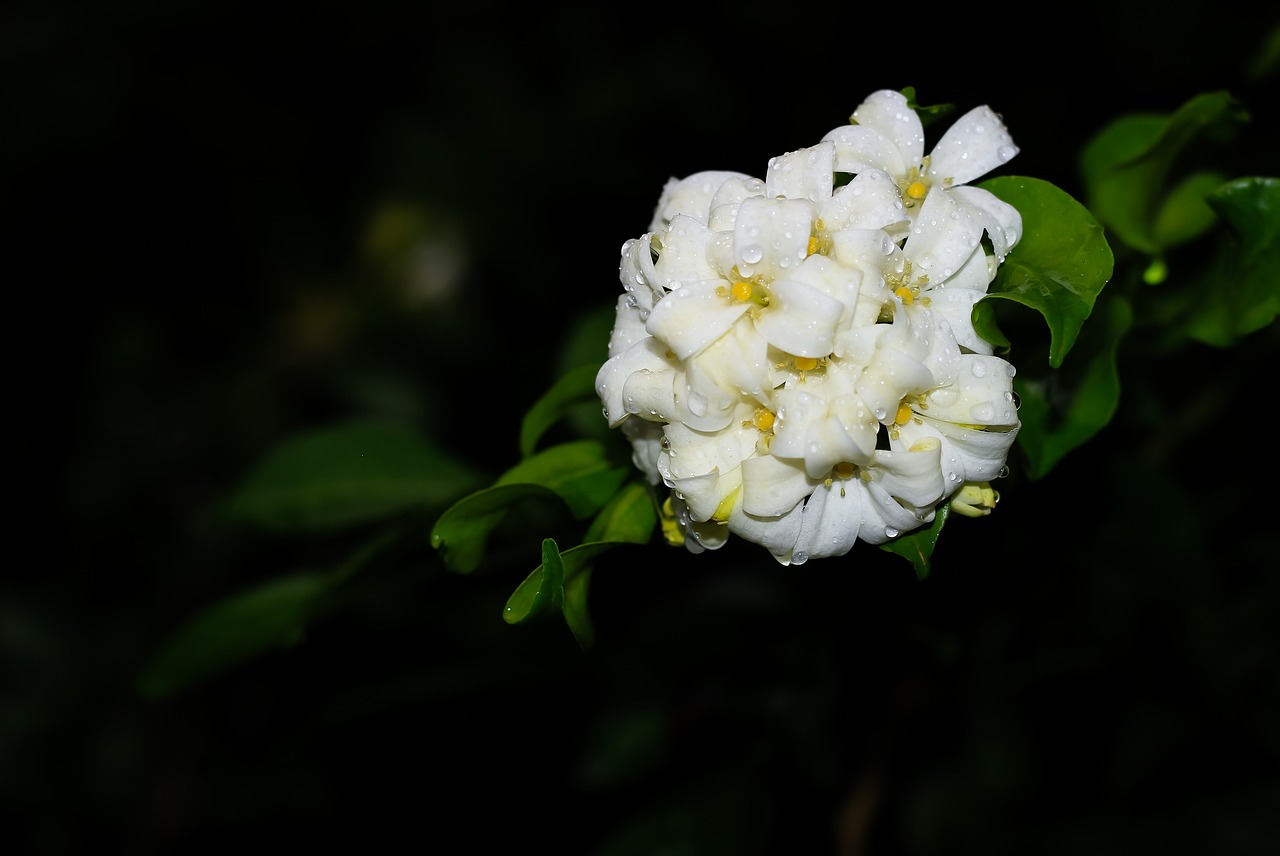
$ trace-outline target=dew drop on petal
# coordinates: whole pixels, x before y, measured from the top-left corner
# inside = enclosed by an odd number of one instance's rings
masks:
[[[897,537],[900,533],[898,529],[892,526],[887,526],[885,529],[885,536],[891,539]]]
[[[808,561],[809,555],[805,550],[799,550],[794,552],[791,558],[791,563],[794,565],[801,565]]]

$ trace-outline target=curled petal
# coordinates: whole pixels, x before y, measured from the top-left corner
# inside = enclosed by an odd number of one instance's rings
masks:
[[[955,381],[950,385],[931,390],[926,397],[927,405],[926,413],[930,418],[977,428],[992,427],[1006,428],[1018,424],[1017,409],[1013,402],[1012,385],[1012,366],[1002,358],[978,354],[961,354]]]
[[[754,457],[744,461],[742,465],[743,481],[742,506],[745,513],[758,517],[776,518],[790,511],[813,490],[814,484],[806,475],[801,460],[784,460],[771,454]]]
[[[748,179],[746,175],[730,171],[700,171],[682,179],[670,178],[662,190],[649,227],[650,232],[662,230],[677,214],[685,214],[704,224],[708,222],[712,199],[722,184],[729,179]]]
[[[653,267],[656,280],[664,289],[673,290],[680,288],[683,283],[721,278],[721,273],[709,261],[708,248],[716,234],[706,226],[684,214],[674,216],[666,232],[661,234],[661,251]]]
[[[879,485],[887,494],[904,503],[919,508],[930,508],[943,495],[944,481],[939,465],[941,454],[941,442],[935,438],[923,438],[904,450],[878,450],[875,454],[874,469]]]
[[[870,169],[882,170],[898,182],[906,176],[909,164],[905,162],[902,151],[891,136],[873,127],[858,125],[840,126],[827,133],[823,139],[833,142],[835,147],[835,160],[834,167],[837,171],[857,174]]]
[[[626,405],[626,384],[633,374],[644,372],[655,373],[673,372],[676,364],[666,355],[666,348],[651,337],[647,337],[606,361],[598,372],[595,381],[595,388],[604,406],[604,413],[611,428],[623,423],[632,412]]]
[[[1007,254],[1021,239],[1023,228],[1021,214],[1013,207],[983,188],[975,187],[956,187],[949,192],[975,213],[992,242],[992,248],[997,262],[1002,262]]]

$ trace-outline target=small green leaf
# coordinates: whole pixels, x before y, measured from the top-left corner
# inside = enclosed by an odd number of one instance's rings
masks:
[[[1042,478],[1067,454],[1090,439],[1111,421],[1117,408],[1120,395],[1120,383],[1117,365],[1117,352],[1132,323],[1132,309],[1126,300],[1117,296],[1105,302],[1097,325],[1091,325],[1079,349],[1087,358],[1074,364],[1082,371],[1067,373],[1052,372],[1043,378],[1031,378],[1028,373],[1020,373],[1015,379],[1015,387],[1020,399],[1019,417],[1022,424],[1016,442],[1028,459],[1028,477],[1033,480]]]
[[[449,570],[466,574],[478,568],[484,558],[489,534],[515,506],[526,501],[562,503],[561,497],[548,487],[532,483],[501,484],[468,495],[446,510],[437,520],[432,529],[430,540]]]
[[[646,483],[632,482],[617,493],[594,519],[584,539],[588,542],[595,541],[644,544],[650,541],[658,521],[658,511],[651,491]]]
[[[294,644],[300,639],[320,597],[330,589],[332,579],[316,574],[300,574],[275,580],[225,599],[204,610],[172,637],[145,666],[136,682],[139,693],[153,699],[169,696],[217,672],[273,648]]]
[[[522,421],[520,437],[520,453],[523,458],[533,454],[537,444],[547,429],[574,407],[588,401],[599,402],[594,387],[594,381],[600,365],[583,365],[566,373],[535,403]]]
[[[1226,184],[1209,197],[1208,202],[1221,216],[1220,242],[1215,264],[1193,291],[1202,296],[1187,324],[1188,335],[1207,344],[1223,347],[1233,345],[1238,339],[1273,323],[1280,309],[1280,178],[1243,178]]]
[[[360,421],[298,435],[272,450],[251,471],[226,502],[225,509],[229,516],[272,531],[309,531],[340,528],[378,519],[415,507],[430,508],[442,506],[480,484],[480,475],[459,463],[457,457],[423,441],[412,429],[400,424],[375,421]]]
[[[915,570],[918,579],[923,580],[928,577],[931,567],[931,557],[942,529],[950,513],[950,505],[945,503],[937,506],[934,519],[929,527],[914,530],[886,543],[880,545],[881,549],[902,556],[910,561]]]
[[[497,485],[524,483],[544,485],[564,497],[575,517],[584,519],[596,513],[613,496],[632,469],[629,465],[621,465],[612,460],[605,445],[595,440],[581,440],[554,446],[522,460],[496,480]]]
[[[509,624],[516,624],[545,613],[549,609],[563,605],[566,569],[556,542],[548,537],[542,541],[542,563],[522,582],[508,599],[503,612],[503,618]]]
[[[1015,176],[995,178],[980,185],[1019,211],[1023,222],[1023,237],[999,267],[989,294],[975,306],[974,323],[980,334],[998,344],[1004,337],[995,327],[988,301],[1002,299],[1017,302],[1040,312],[1050,330],[1049,364],[1058,367],[1074,344],[1080,330],[1092,310],[1096,298],[1113,274],[1114,259],[1101,227],[1089,212],[1068,194],[1045,180]]]
[[[1218,217],[1207,198],[1225,182],[1226,176],[1220,172],[1206,170],[1193,173],[1185,178],[1168,193],[1159,207],[1152,225],[1152,233],[1158,245],[1164,248],[1171,248],[1189,242],[1212,228]]]

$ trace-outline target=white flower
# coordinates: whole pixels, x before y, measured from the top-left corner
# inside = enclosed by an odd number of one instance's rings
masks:
[[[990,111],[967,114],[925,159],[919,121],[897,93],[875,93],[854,114],[859,124],[833,132],[816,145],[772,158],[763,180],[736,172],[706,171],[666,183],[647,233],[624,244],[618,272],[622,283],[607,359],[595,381],[609,425],[621,428],[633,447],[633,461],[652,483],[670,489],[668,538],[680,536],[693,552],[721,547],[732,533],[763,546],[784,565],[848,552],[858,540],[879,544],[933,520],[938,506],[967,485],[998,477],[1019,426],[1011,388],[1013,370],[972,327],[971,313],[1022,230],[1018,212],[985,191],[959,186],[1012,156],[1007,132]],[[948,178],[913,197],[913,184]],[[838,173],[857,173],[838,185]]]
[[[970,208],[986,222],[997,259],[1003,262],[1006,253],[1020,238],[1020,224],[1013,209],[985,190],[966,185],[1010,161],[1019,151],[999,116],[986,105],[975,108],[960,116],[946,131],[927,156],[924,151],[925,141],[923,124],[902,93],[882,89],[869,96],[851,115],[850,124],[835,128],[822,138],[835,144],[835,170],[857,174],[869,169],[884,170],[898,185],[908,212],[913,215],[934,188],[938,188]]]

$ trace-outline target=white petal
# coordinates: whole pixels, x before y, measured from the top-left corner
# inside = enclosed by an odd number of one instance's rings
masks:
[[[892,137],[873,127],[858,125],[836,127],[822,138],[835,144],[835,158],[834,167],[836,171],[858,174],[866,170],[877,169],[887,173],[896,182],[901,181],[906,177],[909,164],[905,162],[902,152]]]
[[[604,405],[604,412],[611,428],[623,422],[631,412],[625,405],[625,386],[628,379],[637,372],[659,372],[673,370],[675,364],[666,357],[666,347],[651,337],[646,338],[606,361],[598,371],[595,381],[595,388]]]
[[[730,178],[723,183],[711,200],[711,209],[708,226],[717,231],[733,231],[738,209],[742,201],[748,198],[762,196],[764,192],[764,182],[757,178]]]
[[[917,508],[931,507],[942,496],[944,485],[940,464],[941,441],[931,438],[925,438],[907,450],[878,450],[875,455],[874,467],[879,485],[891,496]]]
[[[645,476],[649,484],[657,486],[662,480],[656,463],[662,451],[661,444],[664,429],[661,424],[632,418],[623,421],[620,426],[621,433],[630,441],[633,449],[632,461],[637,470]]]
[[[869,95],[854,112],[852,118],[861,126],[873,127],[885,134],[893,141],[907,167],[917,166],[921,163],[924,151],[924,135],[923,124],[915,111],[911,109],[905,96],[895,90],[880,90]],[[899,178],[897,173],[889,172]]]
[[[816,358],[824,357],[832,352],[835,332],[845,305],[812,286],[795,280],[777,279],[769,286],[770,303],[756,320],[756,327],[769,344],[791,355]]]
[[[742,507],[745,513],[760,517],[777,517],[790,511],[813,490],[814,484],[805,474],[801,461],[783,460],[771,454],[751,458],[742,462],[743,482]]]
[[[645,328],[645,321],[639,309],[637,298],[632,294],[624,292],[617,297],[614,326],[611,330],[608,351],[609,358],[617,355],[649,336]]]
[[[1000,118],[987,105],[973,109],[956,120],[937,143],[931,153],[928,174],[936,183],[950,178],[952,186],[966,184],[1006,163],[1016,155],[1019,150]]]
[[[678,214],[685,214],[704,224],[708,222],[711,200],[722,183],[733,178],[750,178],[744,174],[730,171],[700,171],[682,179],[670,178],[662,190],[648,231],[660,231]]]
[[[880,544],[918,527],[922,524],[931,521],[934,515],[932,510],[919,516],[914,512],[904,508],[882,487],[877,482],[873,481],[867,484],[866,500],[862,504],[862,518],[859,533],[859,539],[872,544]]]
[[[834,481],[830,486],[818,486],[804,506],[800,531],[796,539],[792,557],[794,562],[846,554],[856,542],[861,525],[861,508],[866,495],[865,486],[858,479]]]
[[[748,278],[759,273],[772,276],[798,265],[808,253],[808,246],[816,210],[814,203],[806,199],[776,199],[764,197],[753,197],[743,201],[739,209],[734,230],[734,261],[741,275]]]
[[[935,186],[929,192],[916,218],[910,234],[903,247],[903,254],[911,262],[913,276],[928,275],[930,283],[936,285],[956,274],[979,247],[984,226],[973,209],[952,197],[951,191]]]
[[[780,516],[760,517],[745,512],[740,503],[731,513],[728,523],[730,531],[742,538],[766,548],[780,564],[786,565],[790,563],[795,542],[803,521],[803,506],[798,504]]]
[[[712,376],[705,371],[700,360],[695,358],[685,362],[685,371],[678,374],[675,383],[676,407],[675,419],[698,431],[715,432],[726,428],[734,418],[735,406],[740,398],[734,390],[721,388]]]
[[[652,310],[646,326],[649,333],[670,348],[677,358],[683,361],[702,350],[729,330],[737,319],[747,311],[748,305],[718,294],[717,290],[725,286],[723,279],[683,284],[681,288],[666,295]]]
[[[657,422],[668,422],[676,417],[677,409],[675,398],[675,383],[677,372],[673,370],[644,370],[632,372],[623,383],[623,403],[627,412],[646,420]]]
[[[846,229],[883,229],[893,237],[905,237],[910,221],[896,182],[885,171],[878,169],[865,169],[848,183],[834,192],[829,200],[821,207],[819,216],[827,230],[833,233]]]
[[[712,230],[687,215],[680,214],[675,216],[666,232],[661,234],[661,250],[654,267],[657,282],[667,290],[678,289],[683,283],[720,278],[722,274],[709,263],[707,248],[716,235]]]
[[[914,420],[900,427],[900,441],[909,444],[928,436],[935,436],[942,441],[940,465],[945,475],[948,495],[961,487],[965,481],[988,481],[999,476],[1018,433],[1017,427],[1009,431],[993,430],[987,431],[936,420],[922,414],[918,422]]]
[[[1002,262],[1009,251],[1020,241],[1024,229],[1020,212],[985,189],[976,187],[958,187],[949,191],[959,200],[973,210],[991,239],[996,261]]]
[[[771,159],[766,174],[764,195],[768,197],[805,198],[821,205],[832,196],[835,144],[830,141],[823,141],[812,147],[800,149]]]
[[[636,296],[642,315],[646,314],[665,293],[665,289],[659,284],[650,247],[652,233],[647,233],[640,238],[627,240],[622,247],[619,268],[620,281],[625,291]]]
[[[930,391],[927,397],[928,408],[925,412],[931,418],[958,424],[978,427],[991,426],[1008,427],[1018,423],[1017,410],[1013,402],[1012,385],[1012,365],[999,357],[976,354],[962,354],[959,359],[959,369],[954,384]]]

